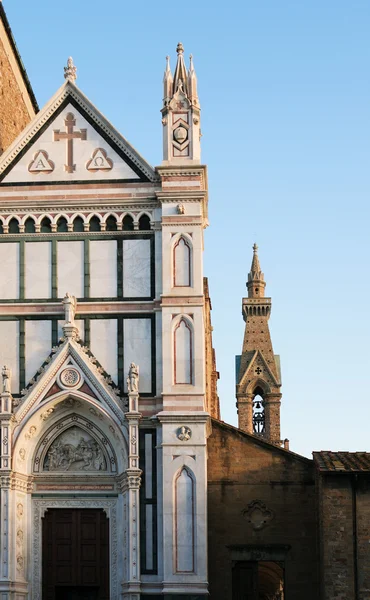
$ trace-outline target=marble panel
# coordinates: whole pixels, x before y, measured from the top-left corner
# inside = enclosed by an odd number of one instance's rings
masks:
[[[52,289],[52,246],[51,242],[25,242],[25,297],[28,299],[46,299],[51,297]]]
[[[90,343],[91,351],[105,370],[112,378],[115,383],[118,383],[118,355],[117,332],[117,319],[94,319],[90,321]]]
[[[124,319],[124,380],[125,390],[127,391],[126,379],[129,368],[131,362],[138,364],[140,369],[139,386],[139,392],[151,392],[152,388],[152,368],[151,364],[152,354],[151,323],[150,319],[140,318],[142,319]]]
[[[14,394],[19,392],[19,321],[0,321],[0,366],[7,365],[11,370],[11,390]]]
[[[78,298],[84,297],[84,241],[67,241],[65,242],[58,242],[57,249],[58,296],[59,298],[63,298],[67,291]]]
[[[191,260],[191,250],[189,244],[182,236],[175,245],[173,251],[174,284],[176,286],[185,287],[191,285],[191,274],[190,270]]]
[[[176,572],[194,572],[194,483],[190,475],[186,469],[183,469],[176,480],[176,497],[175,516],[176,562]]]
[[[31,320],[25,322],[25,347],[26,369],[26,385],[35,374],[50,353],[52,345],[51,332],[52,334],[52,322],[49,320]]]
[[[114,240],[98,240],[96,241],[90,241],[90,297],[103,298],[117,296],[117,242]]]
[[[0,243],[0,262],[1,266],[0,289],[0,299],[19,299],[19,243],[16,242],[12,243]]]
[[[150,240],[123,240],[123,297],[149,297],[151,294],[151,272],[150,263],[151,261]]]

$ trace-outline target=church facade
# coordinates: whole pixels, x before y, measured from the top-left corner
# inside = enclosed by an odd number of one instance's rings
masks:
[[[200,111],[194,67],[185,68],[182,44],[178,44],[175,74],[166,66],[162,115],[164,148],[162,164],[154,170],[89,101],[76,85],[76,70],[70,58],[65,69],[65,82],[46,106],[39,111],[1,156],[0,194],[1,212],[0,350],[3,381],[1,399],[1,562],[0,589],[3,599],[138,598],[140,594],[197,596],[207,594],[206,466],[207,408],[205,361],[205,301],[202,270],[203,230],[207,223],[207,169],[200,164]]]
[[[282,402],[280,358],[275,355],[269,330],[272,300],[265,296],[265,281],[255,244],[242,307],[245,330],[241,354],[236,357],[236,392],[238,428],[221,421],[217,384],[218,375],[212,342],[211,303],[207,280],[203,275],[203,232],[208,223],[208,182],[200,151],[200,105],[192,57],[187,67],[181,42],[173,74],[167,59],[163,82],[163,161],[152,168],[77,87],[74,61],[68,59],[62,86],[40,111],[0,1],[0,241],[0,596],[4,600],[196,600],[209,596],[214,600],[368,600],[370,596],[370,461],[368,452],[315,452],[312,461],[291,451],[279,428]]]

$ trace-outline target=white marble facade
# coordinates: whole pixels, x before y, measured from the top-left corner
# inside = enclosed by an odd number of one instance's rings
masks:
[[[200,166],[199,112],[194,71],[186,82],[178,80],[165,84],[168,101],[163,110],[164,162],[154,171],[69,79],[0,159],[0,226],[0,361],[5,366],[0,394],[1,412],[0,565],[1,600],[42,600],[44,516],[49,509],[102,508],[109,520],[110,578],[109,587],[111,600],[138,600],[140,596],[179,594],[187,598],[207,594],[206,460],[205,355],[203,272],[203,230],[207,225],[207,178],[205,166]],[[169,113],[174,101],[183,103],[183,122]],[[186,72],[180,44],[177,52],[180,72]],[[63,297],[72,309],[64,313]],[[27,218],[32,220],[34,227],[26,228]]]

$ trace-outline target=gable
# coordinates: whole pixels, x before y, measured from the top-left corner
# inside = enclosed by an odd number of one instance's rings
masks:
[[[35,118],[3,156],[0,165],[0,177],[1,185],[30,185],[68,183],[99,183],[115,181],[134,182],[144,182],[153,181],[156,177],[153,169],[95,108],[73,83],[67,81],[53,98]]]

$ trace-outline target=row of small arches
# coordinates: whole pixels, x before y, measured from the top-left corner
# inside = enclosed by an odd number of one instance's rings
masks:
[[[7,233],[11,234],[26,233],[79,232],[123,231],[144,230],[146,231],[151,229],[151,222],[149,214],[143,213],[136,221],[132,215],[128,214],[120,218],[115,215],[110,215],[103,218],[95,214],[86,218],[78,215],[73,218],[69,218],[63,215],[54,218],[47,216],[37,220],[30,216],[24,220],[20,220],[15,217],[5,220],[0,219],[0,233]]]
[[[266,306],[253,306],[249,307],[246,307],[247,314],[250,315],[260,316],[264,316],[268,315],[270,311],[270,307]]]

